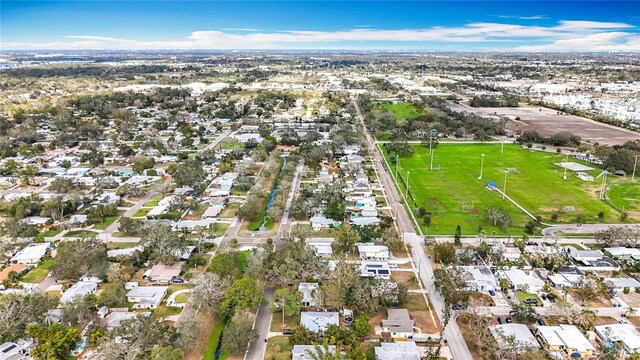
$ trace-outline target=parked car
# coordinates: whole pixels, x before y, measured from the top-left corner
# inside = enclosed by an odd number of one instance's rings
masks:
[[[534,298],[526,298],[522,301],[526,304],[538,304],[538,299]]]
[[[171,282],[177,284],[181,284],[186,282],[185,280],[179,277],[175,276],[171,279]]]
[[[294,333],[295,332],[291,329],[284,329],[283,331],[283,335],[293,335]]]
[[[506,323],[512,323],[512,320],[510,316],[509,316],[505,318]]]
[[[545,324],[544,320],[540,319],[538,320],[537,321],[538,325],[542,326],[546,326],[546,322]]]
[[[541,296],[542,301],[543,300],[547,300],[547,295],[543,294]]]
[[[628,324],[628,321],[624,319],[620,319],[618,322],[621,324]]]
[[[497,317],[497,320],[499,324],[503,324],[504,322],[504,321],[501,317]]]
[[[555,303],[556,299],[554,295],[552,294],[547,294],[547,300],[551,302],[551,303]]]
[[[494,295],[496,294],[494,290],[489,290],[489,294],[492,296],[496,296]]]
[[[466,304],[458,303],[452,305],[452,310],[464,310],[468,307],[467,306]]]

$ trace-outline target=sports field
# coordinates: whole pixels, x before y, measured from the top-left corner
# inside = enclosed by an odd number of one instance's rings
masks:
[[[421,107],[409,102],[400,102],[396,104],[388,103],[384,103],[375,105],[374,110],[374,114],[388,112],[392,112],[395,116],[396,120],[403,120],[421,115],[426,114],[426,110]]]
[[[429,148],[414,144],[415,154],[400,158],[399,173],[404,179],[409,170],[409,188],[418,205],[433,213],[431,224],[427,230],[416,211],[416,217],[425,232],[433,234],[453,234],[457,225],[461,225],[463,234],[477,234],[480,224],[488,235],[494,233],[519,235],[523,233],[523,228],[530,218],[496,191],[489,191],[486,187],[488,181],[494,181],[501,190],[504,186],[505,168],[515,169],[507,175],[506,193],[532,214],[542,216],[543,222],[552,223],[551,214],[558,213],[557,223],[576,223],[576,215],[582,214],[584,223],[597,222],[600,210],[605,213],[604,222],[618,222],[619,213],[605,202],[597,199],[600,181],[585,182],[579,179],[571,172],[567,172],[568,180],[563,180],[563,169],[553,164],[563,161],[564,155],[528,150],[518,145],[504,144],[504,154],[500,153],[500,144],[442,144],[434,150],[434,168],[439,170],[430,171]],[[513,218],[513,225],[506,233],[484,219],[485,210],[494,206],[505,208]],[[478,179],[481,163],[481,154],[485,154],[482,180]],[[592,169],[591,174],[597,176],[600,171]],[[406,191],[401,183],[401,190]]]
[[[640,182],[637,180],[639,175],[636,175],[636,182],[631,182],[629,181],[618,184],[612,185],[610,190],[608,191],[607,196],[612,203],[619,208],[631,212],[640,212]]]

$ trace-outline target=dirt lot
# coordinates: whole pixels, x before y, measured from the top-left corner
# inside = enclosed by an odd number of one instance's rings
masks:
[[[639,308],[640,306],[640,295],[639,293],[631,292],[629,294],[625,294],[621,291],[618,295],[625,303],[634,308]]]
[[[474,108],[458,105],[455,110],[472,112],[485,116],[503,116],[512,119],[507,125],[508,129],[514,131],[518,129],[522,131],[530,130],[534,130],[544,136],[548,136],[561,131],[567,131],[575,134],[592,143],[597,142],[610,145],[619,144],[638,139],[639,133],[605,124],[581,117],[572,115],[558,115],[556,110],[536,106],[512,108]],[[518,116],[521,120],[515,120]]]

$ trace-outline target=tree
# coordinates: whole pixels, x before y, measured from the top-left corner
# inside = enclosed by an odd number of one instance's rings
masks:
[[[193,280],[192,283],[194,286],[191,293],[190,298],[191,303],[196,307],[197,311],[202,307],[210,309],[221,302],[224,299],[225,293],[229,287],[229,282],[228,278],[222,278],[214,273],[205,272]]]
[[[184,251],[186,246],[182,238],[167,225],[154,225],[144,229],[141,239],[145,247],[145,252],[149,253],[149,257],[159,263],[166,264],[172,264],[176,262]]]
[[[361,238],[359,233],[356,229],[349,225],[341,225],[338,229],[338,234],[336,238],[332,244],[331,243],[333,251],[339,254],[343,254],[352,251],[355,244],[361,241]]]
[[[76,280],[85,275],[101,278],[105,277],[109,263],[107,256],[107,249],[105,243],[95,238],[82,238],[74,240],[61,242],[58,247],[56,260],[51,269],[58,279],[65,279]]]
[[[120,307],[127,302],[126,292],[122,283],[107,283],[102,286],[100,294],[97,303],[102,306],[112,307]]]
[[[502,208],[498,207],[490,207],[485,212],[485,219],[489,220],[495,226],[501,225],[502,229],[506,231],[510,227],[512,220],[510,216],[506,210]]]
[[[119,220],[119,224],[118,231],[128,235],[133,236],[139,235],[140,231],[141,231],[143,226],[141,221],[127,217],[122,216]]]
[[[95,314],[96,303],[96,299],[95,295],[91,294],[82,297],[78,297],[66,303],[62,307],[62,322],[71,325],[79,325],[84,326],[90,321]]]
[[[143,157],[135,160],[132,166],[132,170],[133,169],[135,173],[141,174],[145,171],[144,170],[153,168],[155,164],[155,162],[154,158],[150,157]]]
[[[282,315],[282,322],[281,324],[285,325],[285,315],[289,317],[293,316],[299,313],[301,309],[301,295],[298,291],[294,293],[285,288],[281,288],[276,290],[273,296],[273,303],[271,307],[271,312],[277,312],[281,311]]]
[[[154,348],[151,352],[149,359],[152,360],[183,360],[183,351],[179,349],[175,349],[171,346],[160,347]]]
[[[582,302],[585,302],[596,297],[598,293],[596,289],[593,285],[592,282],[587,279],[587,280],[583,281],[580,287],[577,288],[575,294],[576,292],[576,298]]]
[[[436,288],[443,296],[446,305],[464,302],[468,301],[469,295],[467,288],[467,283],[469,275],[466,271],[456,267],[447,267],[443,268],[433,270],[434,276],[434,284]]]
[[[40,326],[40,325],[33,324],[28,327],[27,333],[35,339],[37,345],[31,355],[37,360],[62,360],[66,359],[77,342],[80,338],[78,330],[72,327],[66,327],[59,324],[53,324],[47,327]]]
[[[280,286],[286,286],[295,281],[303,281],[312,278],[322,277],[328,270],[327,264],[316,255],[315,250],[304,241],[294,241],[287,244],[282,250],[271,253],[267,260],[267,265],[265,273],[265,278],[273,284]]]
[[[371,327],[369,323],[369,316],[365,314],[361,315],[355,319],[354,324],[353,330],[355,333],[359,338],[363,338],[371,332]]]
[[[380,305],[377,299],[373,298],[371,294],[372,287],[372,283],[371,279],[361,277],[352,265],[343,262],[339,262],[336,267],[323,282],[322,287],[325,305],[333,306],[338,308],[345,307],[359,311],[369,313],[378,309]]]
[[[432,249],[434,254],[435,261],[447,265],[451,263],[455,260],[455,248],[453,244],[445,242],[441,242],[434,245]]]
[[[460,225],[457,225],[454,236],[454,242],[457,247],[461,246],[461,234],[462,234]]]
[[[206,173],[204,172],[202,164],[197,160],[191,159],[179,164],[171,164],[167,169],[167,171],[172,177],[178,186],[186,186],[195,187],[201,183],[206,177]]]
[[[234,270],[237,257],[237,252],[226,252],[224,253],[217,253],[211,261],[207,269],[207,270],[216,274],[221,277],[229,277],[233,275]]]
[[[108,332],[97,350],[99,360],[110,360],[114,359],[135,360],[145,355],[149,357],[154,348],[167,346],[172,344],[175,338],[175,333],[173,328],[158,320],[158,318],[152,315],[146,316],[137,316],[131,319],[122,321],[119,326]]]
[[[26,336],[26,329],[29,324],[36,324],[43,325],[45,320],[45,315],[49,309],[55,308],[58,302],[56,298],[34,292],[23,295],[8,293],[3,296],[0,300],[0,343],[15,341]]]
[[[48,189],[57,193],[64,194],[69,193],[74,187],[73,182],[71,179],[63,178],[55,178],[50,184],[48,188]]]
[[[325,341],[322,345],[314,344],[312,348],[308,348],[305,353],[313,360],[338,360],[343,358],[328,346],[330,345]]]
[[[238,311],[227,325],[225,328],[222,340],[222,348],[226,350],[232,355],[243,354],[251,344],[258,339],[258,335],[255,329],[253,329],[253,325],[255,318],[254,313],[245,310],[243,311]]]
[[[533,323],[538,319],[538,315],[533,307],[529,305],[523,304],[513,304],[510,313],[514,318],[520,322],[527,323]]]
[[[243,279],[236,280],[227,291],[225,295],[225,299],[221,305],[221,312],[225,314],[231,314],[237,310],[257,308],[263,299],[262,292],[262,287],[258,285],[254,279],[242,278]]]

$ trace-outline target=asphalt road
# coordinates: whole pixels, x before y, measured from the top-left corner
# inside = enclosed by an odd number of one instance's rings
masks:
[[[270,310],[270,305],[271,299],[274,293],[274,288],[266,288],[263,294],[265,301],[258,309],[256,320],[254,327],[259,336],[258,340],[252,344],[245,354],[244,359],[250,360],[257,359],[263,359],[266,349],[267,344],[265,340],[267,339],[273,314]]]
[[[380,180],[385,190],[394,217],[399,230],[405,242],[411,245],[412,249],[412,256],[418,267],[420,277],[428,292],[432,303],[439,318],[442,319],[442,312],[444,305],[443,298],[434,290],[433,275],[432,268],[422,247],[422,238],[416,235],[416,230],[406,210],[400,201],[400,197],[393,182],[389,173],[384,169],[382,156],[376,147],[372,137],[366,127],[362,114],[356,101],[352,100],[357,113],[357,117],[362,126],[369,149]],[[446,339],[452,355],[455,360],[472,360],[473,358],[455,320],[449,322],[444,332],[444,339]]]
[[[600,231],[608,229],[610,227],[623,227],[638,226],[638,224],[581,224],[580,226],[576,225],[558,225],[551,227],[546,228],[542,230],[542,235],[546,237],[554,237],[556,232],[571,233],[579,234],[580,233],[595,233],[596,231]]]

